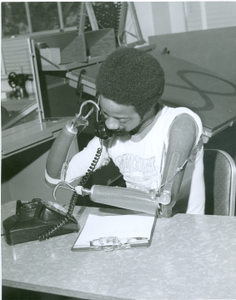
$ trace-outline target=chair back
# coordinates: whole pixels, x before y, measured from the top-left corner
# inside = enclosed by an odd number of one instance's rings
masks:
[[[236,176],[236,171],[235,162],[229,154],[224,151],[216,149],[204,149],[204,177],[205,181],[206,195],[205,214],[218,215],[235,216],[235,198]]]

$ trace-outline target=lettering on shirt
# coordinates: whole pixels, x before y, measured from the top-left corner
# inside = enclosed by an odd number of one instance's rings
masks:
[[[155,164],[155,156],[148,158],[143,158],[136,155],[130,154],[124,154],[115,158],[115,164],[119,167],[120,171],[123,175],[127,183],[127,186],[137,189],[140,189],[142,187],[149,190],[153,186],[153,182],[155,182],[155,186],[158,186],[159,182],[160,175],[159,168]]]

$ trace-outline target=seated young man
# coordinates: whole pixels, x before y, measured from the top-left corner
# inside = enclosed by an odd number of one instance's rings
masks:
[[[194,214],[204,214],[205,196],[205,191],[203,175],[203,158],[202,125],[199,117],[189,109],[182,107],[176,108],[160,105],[159,101],[163,93],[165,81],[163,68],[154,57],[143,51],[131,48],[120,48],[114,52],[103,62],[96,78],[96,86],[98,97],[98,104],[107,128],[112,132],[112,136],[106,141],[95,137],[88,143],[87,147],[75,155],[64,169],[64,174],[56,174],[51,171],[51,167],[47,163],[46,174],[46,180],[54,184],[64,178],[68,183],[85,175],[96,153],[98,147],[102,147],[102,152],[95,169],[100,168],[112,160],[122,174],[128,188],[136,189],[145,192],[150,192],[170,197],[171,201],[170,205],[163,205],[163,216],[170,216],[173,208],[178,200],[184,198],[184,194],[188,193],[187,206],[184,212]],[[190,181],[189,189],[186,189],[184,175]]]

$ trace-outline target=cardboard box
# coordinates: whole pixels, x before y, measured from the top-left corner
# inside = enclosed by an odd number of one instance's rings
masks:
[[[84,62],[88,62],[92,58],[97,58],[106,56],[113,52],[116,48],[115,33],[113,27],[104,29],[86,32],[76,37],[67,47],[62,50],[61,57],[61,62],[66,64],[77,61]]]
[[[40,49],[41,61],[42,66],[46,66],[54,64],[59,65],[61,62],[61,53],[60,48],[47,48],[43,49]]]

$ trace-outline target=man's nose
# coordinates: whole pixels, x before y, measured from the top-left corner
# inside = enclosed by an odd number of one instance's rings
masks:
[[[108,129],[112,130],[116,130],[119,129],[119,120],[115,119],[116,118],[109,117],[106,121],[105,123]]]

